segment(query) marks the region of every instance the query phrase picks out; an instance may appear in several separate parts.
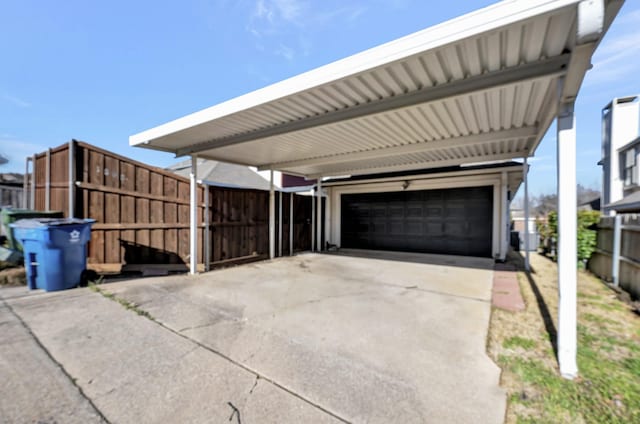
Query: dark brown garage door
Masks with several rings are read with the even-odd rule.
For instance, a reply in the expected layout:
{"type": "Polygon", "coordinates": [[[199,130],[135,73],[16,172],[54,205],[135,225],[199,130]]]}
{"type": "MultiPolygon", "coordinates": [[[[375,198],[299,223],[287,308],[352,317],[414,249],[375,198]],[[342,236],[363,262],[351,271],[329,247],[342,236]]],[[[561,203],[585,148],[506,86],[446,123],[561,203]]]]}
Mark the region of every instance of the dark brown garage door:
{"type": "Polygon", "coordinates": [[[341,198],[341,245],[345,248],[351,248],[419,252],[490,257],[492,248],[493,187],[473,187],[450,189],[381,193],[343,194],[341,198]]]}

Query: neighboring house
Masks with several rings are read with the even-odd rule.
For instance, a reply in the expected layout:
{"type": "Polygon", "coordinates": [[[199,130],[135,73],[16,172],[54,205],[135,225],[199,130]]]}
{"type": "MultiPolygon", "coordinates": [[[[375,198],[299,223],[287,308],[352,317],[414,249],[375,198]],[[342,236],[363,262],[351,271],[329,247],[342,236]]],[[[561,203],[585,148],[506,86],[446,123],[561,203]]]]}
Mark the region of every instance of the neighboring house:
{"type": "Polygon", "coordinates": [[[528,221],[528,226],[525,219],[525,213],[524,209],[514,208],[510,210],[511,216],[511,227],[512,231],[517,232],[519,239],[517,241],[521,251],[525,250],[525,232],[528,232],[529,250],[534,252],[537,248],[538,244],[538,235],[536,222],[540,219],[533,215],[530,215],[528,221]]]}
{"type": "Polygon", "coordinates": [[[600,211],[601,209],[601,204],[602,200],[601,197],[597,197],[592,199],[578,204],[578,210],[581,211],[600,211]]]}
{"type": "Polygon", "coordinates": [[[613,99],[602,111],[602,158],[599,163],[603,168],[601,209],[605,215],[611,215],[615,211],[614,204],[620,206],[619,202],[624,198],[633,194],[634,189],[638,184],[637,158],[638,154],[640,114],[640,103],[637,96],[626,97],[613,99]]]}
{"type": "Polygon", "coordinates": [[[24,207],[23,189],[23,175],[16,173],[5,173],[0,175],[0,208],[5,207],[21,208],[24,207]]]}
{"type": "Polygon", "coordinates": [[[626,145],[618,149],[620,168],[620,179],[622,183],[622,187],[623,195],[622,199],[613,202],[609,205],[610,209],[614,210],[621,213],[640,213],[640,136],[634,140],[626,145]]]}
{"type": "MultiPolygon", "coordinates": [[[[235,188],[248,188],[266,190],[270,190],[270,182],[248,167],[216,161],[203,159],[198,159],[197,179],[202,181],[207,184],[224,187],[235,188]]],[[[189,159],[170,166],[166,169],[182,176],[188,178],[191,170],[191,160],[189,159]]]]}

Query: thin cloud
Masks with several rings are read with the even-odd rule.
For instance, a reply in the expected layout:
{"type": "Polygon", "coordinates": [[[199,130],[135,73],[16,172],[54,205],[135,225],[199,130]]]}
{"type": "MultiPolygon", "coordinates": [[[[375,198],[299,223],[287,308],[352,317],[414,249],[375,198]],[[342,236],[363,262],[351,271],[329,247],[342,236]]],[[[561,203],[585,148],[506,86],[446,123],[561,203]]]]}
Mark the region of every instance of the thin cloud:
{"type": "Polygon", "coordinates": [[[10,95],[6,93],[2,95],[2,99],[12,104],[17,107],[22,108],[27,108],[31,106],[31,103],[28,102],[18,97],[10,95]]]}
{"type": "Polygon", "coordinates": [[[636,31],[640,23],[640,10],[636,10],[622,16],[615,21],[610,32],[605,38],[594,56],[593,62],[594,68],[588,74],[584,85],[595,85],[609,83],[614,83],[619,84],[621,79],[635,76],[640,65],[640,32],[636,31]]]}
{"type": "Polygon", "coordinates": [[[289,61],[292,61],[295,57],[296,53],[294,49],[286,45],[282,44],[280,44],[280,45],[275,51],[276,54],[283,57],[289,61]]]}
{"type": "Polygon", "coordinates": [[[312,51],[311,33],[337,21],[349,24],[360,18],[367,10],[367,6],[357,4],[334,8],[329,5],[318,3],[313,3],[307,0],[256,0],[251,3],[246,30],[256,38],[256,47],[261,51],[271,51],[274,55],[282,57],[288,61],[292,61],[297,57],[308,56],[312,51]],[[291,40],[298,40],[297,44],[291,44],[291,40]]]}

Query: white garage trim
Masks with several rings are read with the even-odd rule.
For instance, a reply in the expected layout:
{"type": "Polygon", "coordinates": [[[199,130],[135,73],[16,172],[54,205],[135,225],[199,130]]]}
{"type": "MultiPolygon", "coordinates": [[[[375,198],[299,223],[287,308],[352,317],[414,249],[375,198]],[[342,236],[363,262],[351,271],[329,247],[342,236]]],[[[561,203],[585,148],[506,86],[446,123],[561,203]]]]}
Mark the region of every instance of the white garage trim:
{"type": "MultiPolygon", "coordinates": [[[[500,242],[506,237],[504,233],[508,225],[508,203],[507,199],[508,181],[503,185],[503,175],[508,172],[497,172],[493,170],[488,175],[486,170],[484,174],[452,176],[450,172],[446,179],[440,174],[402,177],[398,177],[392,181],[380,181],[376,182],[360,181],[327,187],[330,209],[328,215],[332,216],[325,230],[329,236],[329,242],[338,246],[341,246],[341,195],[349,194],[406,191],[412,191],[489,186],[493,187],[493,219],[492,254],[495,259],[504,259],[507,252],[508,245],[500,242]],[[401,189],[405,180],[411,182],[405,190],[401,189]]],[[[520,167],[512,167],[514,174],[522,173],[520,167]]]]}

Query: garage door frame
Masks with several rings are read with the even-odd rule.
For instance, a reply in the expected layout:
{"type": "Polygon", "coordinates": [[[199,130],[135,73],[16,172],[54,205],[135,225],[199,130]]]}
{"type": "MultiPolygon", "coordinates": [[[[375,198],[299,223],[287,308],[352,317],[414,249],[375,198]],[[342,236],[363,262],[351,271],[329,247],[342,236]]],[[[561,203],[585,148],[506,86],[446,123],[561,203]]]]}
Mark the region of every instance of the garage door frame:
{"type": "Polygon", "coordinates": [[[341,223],[342,211],[341,198],[342,194],[352,194],[386,192],[403,191],[402,186],[406,180],[409,184],[405,191],[433,190],[438,189],[475,187],[489,186],[493,187],[492,254],[494,258],[500,258],[506,250],[505,243],[501,243],[502,238],[506,240],[506,232],[507,210],[507,188],[502,175],[505,171],[496,173],[494,169],[491,174],[436,177],[415,176],[389,181],[381,181],[375,182],[359,181],[355,184],[343,185],[327,187],[328,194],[330,199],[329,212],[327,220],[331,243],[341,247],[341,223]],[[501,219],[502,215],[506,219],[501,219]]]}
{"type": "Polygon", "coordinates": [[[341,241],[344,246],[350,248],[468,256],[493,257],[491,243],[494,187],[490,186],[453,188],[425,190],[410,190],[376,193],[341,194],[341,241]]]}

